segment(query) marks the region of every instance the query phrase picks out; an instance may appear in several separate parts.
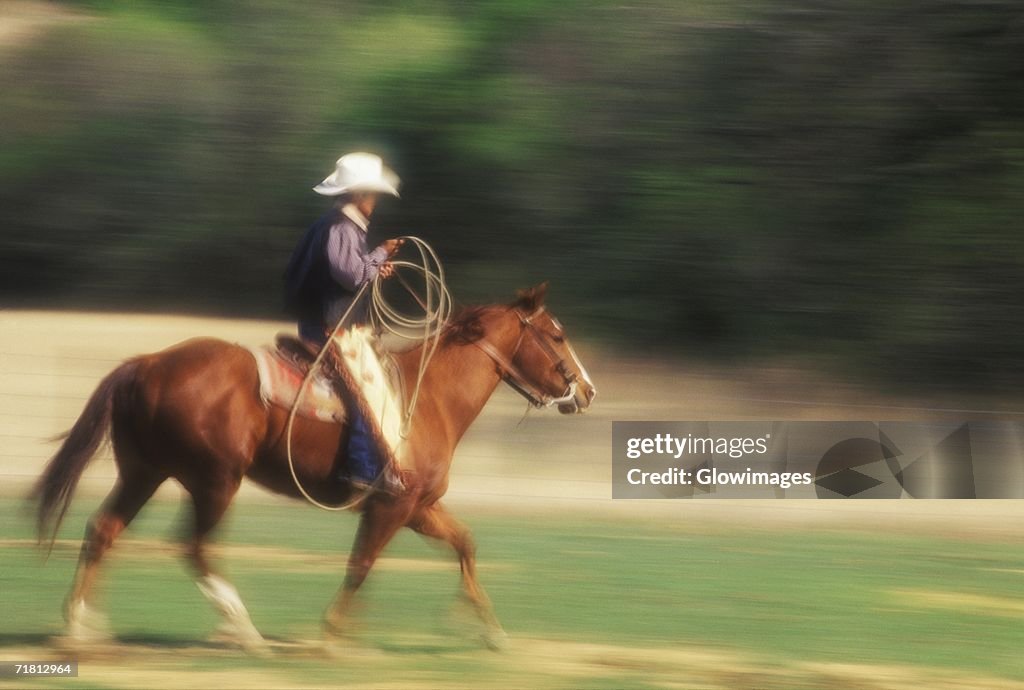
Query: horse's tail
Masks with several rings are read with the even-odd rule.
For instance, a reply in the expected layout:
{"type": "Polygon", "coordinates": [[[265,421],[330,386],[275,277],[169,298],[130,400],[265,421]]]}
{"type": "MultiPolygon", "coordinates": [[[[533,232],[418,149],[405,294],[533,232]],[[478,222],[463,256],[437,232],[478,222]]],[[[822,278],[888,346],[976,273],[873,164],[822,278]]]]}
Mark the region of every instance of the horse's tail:
{"type": "Polygon", "coordinates": [[[69,507],[78,481],[104,440],[111,425],[114,395],[124,385],[134,378],[138,365],[137,360],[131,360],[121,365],[102,380],[89,399],[81,415],[70,430],[53,440],[64,439],[61,447],[49,462],[30,495],[30,499],[38,499],[37,529],[40,544],[47,540],[51,550],[60,525],[69,507]]]}

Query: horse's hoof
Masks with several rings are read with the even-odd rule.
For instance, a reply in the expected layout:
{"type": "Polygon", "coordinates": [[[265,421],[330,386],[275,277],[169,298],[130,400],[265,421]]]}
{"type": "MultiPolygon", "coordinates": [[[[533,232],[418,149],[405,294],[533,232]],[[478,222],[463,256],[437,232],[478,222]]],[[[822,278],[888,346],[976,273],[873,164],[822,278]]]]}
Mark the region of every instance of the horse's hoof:
{"type": "Polygon", "coordinates": [[[53,646],[59,649],[81,653],[103,649],[108,645],[114,642],[114,636],[105,630],[98,630],[78,625],[74,626],[69,625],[64,633],[50,639],[53,646]]]}
{"type": "Polygon", "coordinates": [[[93,616],[87,622],[80,619],[72,619],[66,626],[64,635],[62,637],[64,641],[70,644],[74,644],[90,646],[108,643],[114,639],[106,620],[100,616],[93,616]]]}
{"type": "Polygon", "coordinates": [[[249,654],[260,657],[270,656],[271,652],[268,643],[252,625],[241,625],[231,622],[224,622],[209,636],[208,641],[212,643],[239,648],[249,654]]]}
{"type": "Polygon", "coordinates": [[[267,658],[273,655],[272,654],[269,644],[261,637],[258,641],[254,640],[243,642],[241,645],[243,651],[252,656],[259,658],[267,658]]]}
{"type": "Polygon", "coordinates": [[[263,658],[271,656],[271,650],[269,644],[260,636],[246,636],[215,633],[207,640],[220,646],[237,649],[251,656],[263,658]]]}
{"type": "Polygon", "coordinates": [[[322,642],[322,651],[327,658],[333,660],[339,660],[343,658],[345,651],[340,637],[334,635],[326,634],[322,642]]]}
{"type": "Polygon", "coordinates": [[[254,626],[250,624],[238,631],[236,642],[243,651],[253,656],[260,657],[267,657],[271,655],[270,646],[254,626]]]}
{"type": "Polygon", "coordinates": [[[499,628],[495,630],[490,630],[482,634],[482,641],[490,650],[499,652],[507,650],[509,643],[509,637],[503,629],[499,628]]]}
{"type": "Polygon", "coordinates": [[[330,620],[328,617],[323,620],[323,628],[325,639],[335,641],[341,639],[343,636],[343,632],[342,628],[338,622],[330,620]]]}
{"type": "Polygon", "coordinates": [[[66,641],[91,645],[108,642],[113,639],[108,619],[100,612],[87,605],[82,598],[67,605],[65,611],[65,618],[67,622],[64,637],[66,641]]]}
{"type": "Polygon", "coordinates": [[[90,645],[107,643],[113,641],[113,636],[108,630],[91,628],[86,626],[78,625],[70,625],[66,631],[65,635],[65,639],[79,643],[90,645]]]}
{"type": "Polygon", "coordinates": [[[350,639],[356,636],[360,628],[360,622],[358,618],[351,615],[337,615],[329,613],[324,616],[322,623],[325,638],[335,640],[350,639]]]}

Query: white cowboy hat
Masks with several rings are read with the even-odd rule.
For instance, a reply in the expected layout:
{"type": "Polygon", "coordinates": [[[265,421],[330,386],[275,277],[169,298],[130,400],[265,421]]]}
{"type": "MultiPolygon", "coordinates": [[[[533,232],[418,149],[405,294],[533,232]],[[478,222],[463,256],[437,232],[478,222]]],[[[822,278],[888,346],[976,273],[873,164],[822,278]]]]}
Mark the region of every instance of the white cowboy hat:
{"type": "Polygon", "coordinates": [[[398,197],[399,178],[395,173],[384,165],[382,159],[373,153],[355,152],[344,155],[337,160],[335,171],[312,189],[320,195],[333,196],[354,192],[373,192],[389,194],[398,197]]]}

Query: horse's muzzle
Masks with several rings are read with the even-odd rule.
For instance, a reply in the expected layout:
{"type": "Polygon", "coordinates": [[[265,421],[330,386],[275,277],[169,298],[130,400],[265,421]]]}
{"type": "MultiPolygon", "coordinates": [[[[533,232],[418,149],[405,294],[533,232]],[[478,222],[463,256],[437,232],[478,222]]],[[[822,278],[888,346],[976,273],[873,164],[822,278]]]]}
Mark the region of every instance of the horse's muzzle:
{"type": "Polygon", "coordinates": [[[576,388],[575,393],[571,401],[563,404],[558,405],[559,412],[563,414],[582,414],[589,408],[597,393],[596,388],[588,383],[576,388]]]}

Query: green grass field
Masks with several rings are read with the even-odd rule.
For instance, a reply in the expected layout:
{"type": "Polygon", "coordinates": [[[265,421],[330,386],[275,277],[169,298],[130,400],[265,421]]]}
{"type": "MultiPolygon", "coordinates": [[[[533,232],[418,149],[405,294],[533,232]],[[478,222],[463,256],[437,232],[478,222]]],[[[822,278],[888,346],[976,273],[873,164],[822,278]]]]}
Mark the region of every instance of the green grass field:
{"type": "MultiPolygon", "coordinates": [[[[355,516],[322,513],[298,504],[238,503],[219,538],[219,560],[244,597],[257,627],[276,643],[273,657],[260,660],[205,641],[218,620],[190,580],[174,542],[183,517],[175,504],[156,501],[143,513],[110,558],[100,593],[118,640],[115,646],[83,655],[78,679],[38,679],[31,687],[326,687],[640,687],[727,688],[1024,687],[1021,643],[1024,638],[1024,543],[872,531],[689,524],[556,513],[520,515],[479,510],[463,515],[478,537],[481,577],[512,640],[506,653],[489,652],[479,644],[469,612],[457,604],[458,567],[446,554],[409,532],[396,538],[365,587],[358,628],[333,657],[318,647],[320,616],[339,585],[356,523],[355,516]]],[[[0,500],[4,529],[0,577],[4,615],[0,617],[0,660],[62,656],[48,646],[61,627],[60,607],[73,573],[79,537],[97,501],[79,499],[48,562],[43,562],[21,501],[0,500]]]]}

